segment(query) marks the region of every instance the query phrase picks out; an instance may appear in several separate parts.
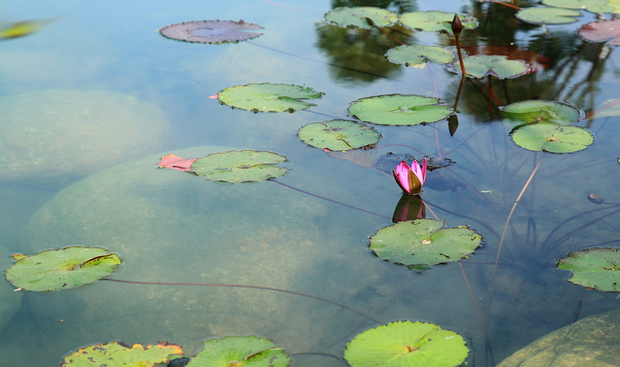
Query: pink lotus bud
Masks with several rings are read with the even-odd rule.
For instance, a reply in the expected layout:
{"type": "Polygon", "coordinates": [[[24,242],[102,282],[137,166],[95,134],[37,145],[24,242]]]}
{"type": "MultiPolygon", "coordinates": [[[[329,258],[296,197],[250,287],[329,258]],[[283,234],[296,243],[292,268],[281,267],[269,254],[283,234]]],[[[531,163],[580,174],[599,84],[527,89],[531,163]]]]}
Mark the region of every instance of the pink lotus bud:
{"type": "Polygon", "coordinates": [[[425,157],[424,159],[422,168],[417,161],[413,160],[411,167],[408,166],[406,162],[402,161],[396,168],[393,172],[394,177],[397,183],[406,194],[413,195],[417,195],[419,194],[426,179],[427,167],[427,160],[425,157]]]}

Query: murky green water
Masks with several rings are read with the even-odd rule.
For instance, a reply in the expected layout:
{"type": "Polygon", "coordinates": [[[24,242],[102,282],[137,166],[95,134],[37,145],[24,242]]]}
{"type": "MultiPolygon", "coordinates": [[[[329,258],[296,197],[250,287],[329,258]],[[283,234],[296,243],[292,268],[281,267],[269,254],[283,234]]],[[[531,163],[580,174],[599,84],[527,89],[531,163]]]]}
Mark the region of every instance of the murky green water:
{"type": "MultiPolygon", "coordinates": [[[[7,282],[0,289],[6,307],[0,344],[4,366],[58,366],[64,356],[82,346],[119,340],[130,344],[166,341],[182,345],[190,355],[197,353],[206,339],[228,335],[257,335],[271,339],[292,355],[294,366],[344,366],[342,354],[347,342],[360,331],[401,319],[431,322],[464,335],[471,350],[469,365],[485,366],[485,340],[476,305],[487,322],[488,294],[501,235],[513,204],[539,160],[544,159],[513,215],[501,253],[490,314],[490,340],[496,363],[540,336],[568,324],[578,304],[582,304],[579,318],[618,307],[615,295],[585,289],[567,282],[569,273],[555,269],[555,261],[570,251],[597,245],[614,246],[619,237],[614,207],[603,211],[585,198],[590,191],[617,203],[618,157],[616,117],[584,120],[580,125],[592,130],[597,141],[585,151],[566,155],[535,153],[516,146],[508,135],[513,126],[499,120],[496,111],[489,115],[486,83],[466,83],[458,108],[459,129],[450,137],[447,120],[424,126],[379,126],[382,137],[378,148],[353,156],[331,155],[298,141],[295,133],[305,123],[345,117],[348,104],[362,97],[396,93],[437,96],[453,104],[460,79],[438,64],[419,69],[390,63],[382,55],[397,44],[377,31],[348,31],[322,22],[322,15],[335,6],[374,5],[397,11],[431,10],[458,11],[477,16],[482,26],[463,35],[462,44],[518,45],[548,57],[549,68],[518,79],[492,82],[501,104],[537,98],[570,102],[589,112],[606,99],[618,97],[618,50],[580,40],[574,32],[578,25],[539,27],[515,21],[513,9],[473,2],[381,1],[348,2],[310,1],[117,1],[97,3],[74,0],[61,2],[0,1],[2,21],[58,18],[35,35],[0,42],[0,106],[5,117],[0,142],[4,168],[0,176],[0,253],[5,269],[13,262],[8,255],[74,245],[101,246],[119,254],[124,263],[111,278],[149,282],[241,284],[283,289],[315,296],[350,307],[369,317],[312,298],[263,290],[222,287],[123,284],[103,281],[81,288],[53,293],[14,292],[7,282]],[[429,219],[435,214],[449,226],[468,225],[484,236],[484,246],[461,264],[440,265],[420,275],[376,258],[368,249],[368,237],[387,225],[402,194],[390,176],[371,166],[386,153],[446,156],[457,164],[428,174],[437,181],[423,190],[429,219]],[[275,151],[288,157],[289,174],[278,180],[287,185],[378,214],[374,215],[311,196],[271,182],[232,185],[210,182],[183,172],[156,169],[160,156],[171,153],[194,158],[233,148],[275,151]],[[301,84],[325,93],[314,108],[293,113],[254,113],[230,108],[208,98],[229,86],[261,82],[301,84]],[[242,19],[264,26],[263,36],[248,42],[218,46],[177,42],[161,37],[156,30],[171,23],[203,19],[242,19]],[[72,109],[57,126],[32,117],[53,114],[55,101],[33,93],[46,90],[56,95],[113,92],[144,103],[135,114],[123,112],[119,101],[96,95],[86,102],[70,97],[72,109]],[[108,112],[93,127],[80,123],[80,116],[95,111],[91,104],[108,112]],[[139,118],[162,112],[168,120],[149,125],[139,118]],[[1,102],[8,97],[23,101],[19,108],[1,102]]],[[[412,31],[395,35],[410,44],[449,45],[450,37],[412,31]]],[[[595,19],[593,14],[584,13],[581,23],[595,19]]]]}

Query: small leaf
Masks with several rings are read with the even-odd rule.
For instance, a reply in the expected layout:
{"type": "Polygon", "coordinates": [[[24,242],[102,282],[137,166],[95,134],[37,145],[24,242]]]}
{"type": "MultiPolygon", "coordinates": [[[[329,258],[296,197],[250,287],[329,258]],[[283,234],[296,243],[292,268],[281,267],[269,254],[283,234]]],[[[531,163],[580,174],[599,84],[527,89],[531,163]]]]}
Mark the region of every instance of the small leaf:
{"type": "Polygon", "coordinates": [[[386,27],[391,25],[398,20],[398,15],[390,10],[373,7],[361,7],[342,7],[332,10],[325,14],[326,21],[338,26],[345,27],[367,29],[371,28],[366,18],[369,18],[377,27],[386,27]]]}
{"type": "Polygon", "coordinates": [[[202,21],[192,21],[169,25],[160,29],[160,34],[167,38],[188,42],[204,43],[209,44],[219,44],[242,41],[258,37],[260,33],[243,32],[249,30],[263,29],[262,27],[256,24],[246,22],[242,20],[238,21],[224,20],[204,20],[202,21]]]}
{"type": "Polygon", "coordinates": [[[195,161],[197,159],[188,159],[182,158],[173,154],[165,155],[158,164],[158,168],[166,168],[184,171],[191,171],[191,166],[195,161]]]}
{"type": "Polygon", "coordinates": [[[572,23],[577,21],[576,17],[581,16],[581,12],[574,10],[551,7],[536,7],[534,8],[528,8],[519,10],[516,15],[521,20],[529,23],[538,24],[563,24],[572,23]]]}
{"type": "Polygon", "coordinates": [[[455,55],[450,51],[440,47],[419,45],[402,45],[391,49],[386,53],[386,57],[391,61],[398,64],[404,64],[408,66],[422,64],[428,62],[432,62],[438,64],[447,64],[453,61],[455,55]]]}
{"type": "Polygon", "coordinates": [[[585,129],[577,126],[569,126],[556,123],[535,123],[520,127],[511,134],[513,141],[518,145],[526,149],[536,151],[544,151],[552,153],[573,153],[585,149],[594,142],[593,135],[585,129]]]}
{"type": "Polygon", "coordinates": [[[105,344],[92,345],[80,349],[64,358],[61,367],[86,367],[105,366],[116,367],[127,366],[150,367],[160,363],[168,363],[168,355],[179,354],[184,354],[180,346],[169,344],[165,342],[161,342],[156,345],[146,345],[136,344],[131,347],[122,344],[117,341],[112,342],[105,344]]]}
{"type": "Polygon", "coordinates": [[[620,19],[612,19],[610,20],[596,21],[585,24],[578,30],[578,34],[587,41],[594,42],[600,42],[609,40],[608,44],[614,46],[620,46],[620,19]]]}
{"type": "Polygon", "coordinates": [[[312,146],[323,149],[344,151],[354,149],[372,147],[378,142],[381,135],[375,128],[366,125],[355,121],[339,120],[337,119],[328,121],[311,123],[303,126],[298,133],[299,138],[303,141],[312,146]]]}
{"type": "Polygon", "coordinates": [[[436,98],[416,95],[408,95],[394,94],[392,95],[385,95],[363,98],[353,102],[348,108],[349,114],[363,121],[383,125],[412,125],[436,122],[446,118],[453,113],[450,107],[440,100],[436,98]]]}
{"type": "Polygon", "coordinates": [[[557,266],[561,269],[572,271],[574,275],[568,280],[576,284],[606,292],[620,292],[620,249],[611,247],[603,248],[596,247],[570,252],[567,257],[560,259],[557,266]]]}
{"type": "Polygon", "coordinates": [[[255,112],[293,112],[297,110],[302,110],[316,105],[300,100],[303,99],[315,99],[321,97],[323,93],[314,91],[309,88],[305,88],[301,86],[288,84],[281,84],[264,83],[258,84],[239,85],[227,88],[218,94],[218,97],[221,102],[236,108],[246,109],[255,112]]]}
{"type": "Polygon", "coordinates": [[[240,337],[242,336],[230,336],[218,339],[212,339],[204,342],[204,349],[195,357],[190,362],[186,367],[230,367],[234,366],[253,367],[284,367],[288,366],[290,358],[283,350],[267,339],[254,336],[240,337]]]}
{"type": "Polygon", "coordinates": [[[286,157],[273,152],[263,151],[244,150],[242,151],[232,151],[210,154],[205,157],[196,159],[191,168],[199,176],[215,181],[234,183],[263,181],[279,177],[287,173],[285,168],[273,166],[273,164],[280,163],[287,161],[286,157]]]}
{"type": "MultiPolygon", "coordinates": [[[[482,78],[488,75],[492,75],[501,79],[512,78],[527,74],[529,70],[528,64],[521,60],[508,60],[506,56],[498,55],[473,55],[463,59],[466,71],[468,76],[472,76],[476,78],[482,78]]],[[[461,69],[454,66],[453,67],[456,71],[461,69]]]]}
{"type": "MultiPolygon", "coordinates": [[[[426,12],[418,11],[401,14],[399,18],[400,23],[411,29],[418,29],[423,31],[436,32],[443,32],[452,33],[452,23],[455,13],[448,13],[437,11],[428,11],[426,12]]],[[[478,23],[477,19],[471,16],[459,15],[463,28],[468,29],[472,29],[477,27],[478,23]]]]}

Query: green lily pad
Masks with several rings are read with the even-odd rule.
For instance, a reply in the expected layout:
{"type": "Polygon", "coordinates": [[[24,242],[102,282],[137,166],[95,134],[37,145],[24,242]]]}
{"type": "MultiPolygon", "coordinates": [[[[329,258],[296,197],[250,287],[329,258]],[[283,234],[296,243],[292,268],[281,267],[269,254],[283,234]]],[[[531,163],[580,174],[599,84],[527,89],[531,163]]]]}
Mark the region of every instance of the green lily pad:
{"type": "Polygon", "coordinates": [[[585,149],[594,142],[594,136],[587,130],[577,126],[569,126],[556,123],[548,123],[544,122],[525,125],[513,131],[511,135],[514,142],[518,145],[526,149],[536,151],[544,151],[552,153],[573,153],[585,149]]]}
{"type": "Polygon", "coordinates": [[[469,351],[462,336],[453,331],[443,329],[436,324],[417,322],[405,321],[391,323],[387,325],[382,325],[359,334],[349,342],[345,351],[344,357],[352,367],[437,367],[458,366],[465,360],[469,351]]]}
{"type": "MultiPolygon", "coordinates": [[[[437,11],[428,11],[426,12],[419,11],[415,12],[409,12],[400,15],[399,22],[409,29],[418,29],[423,31],[436,32],[443,32],[452,33],[451,23],[454,17],[455,13],[448,13],[437,11]]],[[[464,29],[472,29],[478,27],[478,22],[476,18],[459,14],[462,25],[464,29]]]]}
{"type": "Polygon", "coordinates": [[[545,0],[542,2],[546,5],[553,7],[575,9],[583,9],[595,13],[604,13],[613,12],[614,8],[607,5],[609,0],[545,0]]]}
{"type": "Polygon", "coordinates": [[[573,276],[568,280],[573,283],[606,292],[620,292],[620,248],[611,248],[613,247],[599,248],[595,247],[571,252],[565,257],[558,261],[558,268],[573,271],[573,276]]]}
{"type": "Polygon", "coordinates": [[[412,269],[423,270],[437,264],[457,261],[468,256],[481,244],[482,236],[474,231],[464,226],[456,228],[444,228],[444,222],[431,219],[417,219],[419,220],[400,222],[381,229],[370,238],[370,249],[374,251],[379,258],[399,264],[407,265],[412,269]]]}
{"type": "Polygon", "coordinates": [[[340,27],[358,28],[367,29],[371,28],[366,19],[367,18],[371,19],[377,27],[385,27],[394,24],[398,19],[398,15],[390,10],[373,7],[361,7],[342,7],[332,10],[325,14],[325,20],[340,27]]]}
{"type": "MultiPolygon", "coordinates": [[[[488,75],[492,75],[501,79],[510,78],[514,78],[528,73],[530,69],[527,63],[522,60],[509,60],[505,55],[473,55],[463,59],[467,75],[477,78],[482,78],[488,75]]],[[[455,63],[454,69],[460,72],[460,65],[458,68],[455,63]]]]}
{"type": "Polygon", "coordinates": [[[354,149],[372,147],[379,141],[381,134],[374,128],[358,122],[336,119],[328,121],[312,123],[302,126],[298,133],[299,138],[311,146],[322,149],[337,150],[344,151],[354,149]]]}
{"type": "Polygon", "coordinates": [[[453,61],[455,56],[453,52],[443,48],[434,46],[414,45],[402,45],[391,49],[386,53],[386,57],[392,62],[409,66],[422,64],[428,62],[432,62],[438,64],[447,64],[453,61]]]}
{"type": "Polygon", "coordinates": [[[289,357],[283,350],[267,339],[254,336],[241,337],[235,336],[231,336],[218,339],[213,339],[204,342],[204,349],[194,358],[189,363],[186,367],[229,367],[233,366],[254,367],[286,367],[289,363],[289,357]]]}
{"type": "Polygon", "coordinates": [[[110,343],[94,345],[88,346],[80,349],[65,357],[60,367],[84,367],[107,366],[113,367],[130,366],[150,367],[160,363],[167,363],[169,355],[184,353],[180,346],[169,344],[165,342],[161,342],[156,345],[150,345],[144,346],[140,344],[136,344],[131,347],[120,343],[117,340],[110,343]]]}
{"type": "Polygon", "coordinates": [[[53,291],[73,288],[92,283],[112,273],[121,262],[117,255],[99,247],[87,247],[73,246],[60,249],[46,250],[32,256],[14,255],[17,262],[6,270],[6,279],[16,287],[33,291],[53,291]]]}
{"type": "Polygon", "coordinates": [[[592,22],[585,24],[578,30],[578,34],[587,41],[594,42],[600,42],[609,40],[608,45],[616,46],[620,46],[620,19],[612,19],[608,20],[604,20],[592,22]]]}
{"type": "Polygon", "coordinates": [[[273,166],[273,164],[280,163],[287,161],[286,157],[273,152],[263,151],[244,150],[242,151],[232,151],[210,154],[205,157],[196,159],[191,166],[191,171],[202,177],[215,181],[234,183],[263,181],[279,177],[287,173],[285,168],[273,166]]]}
{"type": "Polygon", "coordinates": [[[528,100],[508,105],[501,108],[502,114],[509,119],[520,124],[524,124],[540,122],[552,122],[564,124],[573,123],[579,121],[583,116],[583,111],[573,105],[564,102],[540,100],[528,100]]]}
{"type": "Polygon", "coordinates": [[[323,93],[314,91],[310,88],[306,88],[297,85],[287,84],[260,83],[262,84],[254,84],[240,85],[227,88],[218,94],[218,99],[223,103],[233,107],[248,110],[255,112],[293,112],[297,110],[302,110],[316,105],[301,100],[304,99],[316,99],[321,97],[323,93]]]}
{"type": "Polygon", "coordinates": [[[538,24],[565,24],[575,22],[578,20],[574,17],[582,16],[580,12],[575,10],[552,7],[535,7],[533,8],[527,8],[519,10],[516,15],[521,20],[529,23],[538,24]]]}
{"type": "Polygon", "coordinates": [[[353,102],[348,109],[350,115],[366,122],[383,125],[410,125],[423,124],[435,122],[442,120],[453,114],[451,107],[447,106],[444,102],[436,98],[416,95],[408,95],[394,94],[392,95],[385,95],[363,98],[353,102]]]}

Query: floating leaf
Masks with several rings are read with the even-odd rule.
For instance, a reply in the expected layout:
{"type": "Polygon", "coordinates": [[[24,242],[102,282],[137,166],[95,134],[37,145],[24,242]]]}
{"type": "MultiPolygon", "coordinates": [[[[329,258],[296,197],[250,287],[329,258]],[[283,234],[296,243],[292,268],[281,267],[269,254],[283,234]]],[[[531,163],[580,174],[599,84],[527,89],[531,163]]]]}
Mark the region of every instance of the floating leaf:
{"type": "Polygon", "coordinates": [[[190,362],[186,367],[229,367],[233,366],[254,367],[286,367],[289,363],[289,357],[283,350],[267,339],[254,336],[241,337],[237,336],[231,336],[218,339],[213,339],[204,342],[204,349],[194,358],[190,362]]]}
{"type": "Polygon", "coordinates": [[[188,42],[193,42],[211,44],[218,44],[248,40],[260,36],[260,33],[252,33],[243,31],[262,29],[262,27],[256,24],[246,22],[242,20],[238,21],[224,20],[205,20],[201,21],[192,21],[169,25],[160,29],[160,34],[167,38],[188,42]]]}
{"type": "Polygon", "coordinates": [[[408,95],[394,94],[392,95],[385,95],[363,98],[353,102],[348,108],[349,114],[363,121],[383,125],[410,125],[432,123],[446,118],[453,113],[450,107],[440,100],[436,98],[416,95],[408,95]]]}
{"type": "Polygon", "coordinates": [[[305,125],[298,131],[298,135],[301,140],[314,147],[324,149],[344,151],[347,150],[374,146],[378,142],[381,135],[375,128],[366,125],[355,121],[351,121],[335,119],[329,121],[312,123],[305,125]]]}
{"type": "Polygon", "coordinates": [[[382,325],[359,334],[347,345],[344,356],[348,363],[353,367],[377,367],[381,366],[400,367],[435,367],[458,366],[464,361],[469,352],[462,337],[454,331],[443,329],[435,324],[418,322],[405,321],[391,323],[387,325],[382,325]]]}
{"type": "Polygon", "coordinates": [[[197,159],[187,159],[177,156],[173,154],[165,155],[158,164],[158,168],[166,168],[184,171],[191,171],[191,166],[195,161],[197,159]]]}
{"type": "Polygon", "coordinates": [[[117,340],[110,343],[93,345],[81,348],[75,352],[65,357],[61,367],[92,367],[107,366],[114,367],[129,366],[150,367],[156,364],[168,362],[168,356],[174,354],[182,354],[183,352],[180,346],[169,344],[165,342],[161,342],[156,345],[150,345],[144,346],[140,344],[136,344],[131,347],[120,343],[117,340]]]}
{"type": "Polygon", "coordinates": [[[577,107],[567,103],[555,101],[537,100],[529,100],[516,103],[500,108],[504,116],[511,120],[521,124],[541,122],[552,122],[564,124],[573,123],[579,121],[583,116],[583,112],[577,107]]]}
{"type": "Polygon", "coordinates": [[[297,110],[302,110],[316,105],[302,101],[299,99],[315,99],[321,97],[323,93],[314,91],[310,88],[305,88],[301,86],[289,84],[282,84],[262,83],[258,84],[239,85],[227,88],[218,94],[219,100],[223,103],[234,107],[253,111],[254,112],[293,112],[297,110]]]}
{"type": "Polygon", "coordinates": [[[552,153],[573,153],[584,149],[593,143],[594,139],[592,134],[585,129],[577,126],[569,126],[556,123],[534,123],[517,128],[511,135],[514,142],[518,145],[526,149],[536,151],[544,151],[552,153]]]}
{"type": "MultiPolygon", "coordinates": [[[[451,34],[452,30],[451,23],[456,13],[448,13],[437,11],[428,11],[426,12],[418,11],[401,14],[399,18],[400,23],[409,28],[432,32],[446,32],[451,34]]],[[[476,18],[459,14],[459,15],[463,28],[470,29],[477,28],[478,22],[476,18]]]]}
{"type": "Polygon", "coordinates": [[[465,226],[454,228],[444,228],[444,222],[431,219],[418,219],[420,220],[402,222],[383,228],[370,238],[370,249],[374,251],[379,258],[392,262],[406,265],[413,269],[423,270],[437,264],[457,261],[474,252],[476,248],[480,246],[482,239],[481,235],[465,226]]]}
{"type": "Polygon", "coordinates": [[[16,263],[7,269],[6,274],[7,280],[16,287],[33,291],[51,291],[74,288],[91,283],[112,273],[121,262],[117,255],[99,247],[91,248],[76,246],[59,249],[46,250],[34,255],[20,258],[16,263]]]}
{"type": "Polygon", "coordinates": [[[263,181],[279,177],[287,173],[285,168],[273,166],[273,164],[280,163],[287,161],[286,157],[273,152],[263,151],[244,150],[242,151],[232,151],[210,154],[203,158],[199,158],[191,165],[191,170],[197,174],[210,180],[233,183],[263,181]]]}
{"type": "Polygon", "coordinates": [[[373,7],[339,7],[341,8],[334,9],[325,14],[326,21],[339,26],[344,27],[368,29],[371,28],[366,18],[369,18],[373,23],[379,27],[383,27],[390,26],[398,20],[398,15],[390,10],[373,7]]]}
{"type": "Polygon", "coordinates": [[[577,21],[576,17],[581,15],[580,11],[551,7],[537,7],[533,8],[528,8],[519,10],[516,15],[521,20],[529,23],[538,24],[562,24],[571,23],[577,21]]]}
{"type": "Polygon", "coordinates": [[[620,292],[620,248],[611,248],[613,247],[600,248],[596,247],[577,251],[570,252],[567,257],[563,258],[558,261],[558,268],[573,271],[573,276],[568,280],[574,283],[586,287],[608,292],[620,292]]]}
{"type": "Polygon", "coordinates": [[[537,71],[547,69],[551,61],[545,56],[530,50],[524,49],[514,46],[484,45],[463,47],[469,56],[478,55],[507,56],[505,57],[509,60],[522,60],[529,66],[528,74],[537,71]]]}
{"type": "Polygon", "coordinates": [[[608,44],[614,46],[620,46],[620,19],[612,19],[610,20],[596,21],[585,24],[579,29],[578,34],[587,41],[594,42],[600,42],[609,40],[608,44]]]}
{"type": "MultiPolygon", "coordinates": [[[[501,79],[512,78],[527,74],[529,70],[528,64],[521,60],[508,60],[506,56],[498,55],[473,55],[463,59],[467,75],[472,76],[477,78],[481,78],[488,75],[492,75],[501,79]]],[[[460,70],[460,68],[453,67],[456,70],[460,70]]]]}
{"type": "Polygon", "coordinates": [[[391,49],[386,53],[386,57],[392,62],[409,66],[422,64],[427,62],[431,62],[439,64],[446,64],[452,62],[455,56],[452,52],[441,47],[418,45],[402,45],[391,49]]]}
{"type": "Polygon", "coordinates": [[[543,0],[543,4],[553,7],[565,8],[574,9],[583,9],[595,13],[604,13],[613,12],[614,8],[608,5],[608,0],[543,0]]]}

